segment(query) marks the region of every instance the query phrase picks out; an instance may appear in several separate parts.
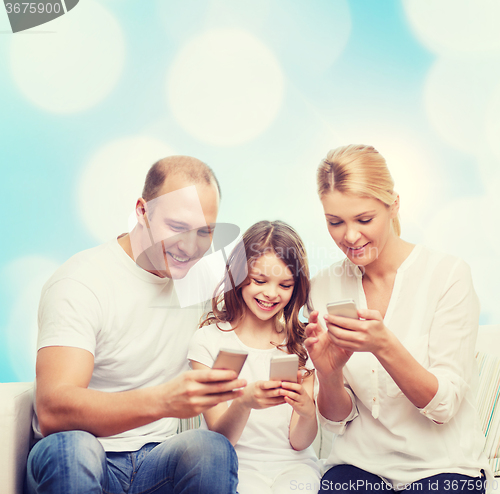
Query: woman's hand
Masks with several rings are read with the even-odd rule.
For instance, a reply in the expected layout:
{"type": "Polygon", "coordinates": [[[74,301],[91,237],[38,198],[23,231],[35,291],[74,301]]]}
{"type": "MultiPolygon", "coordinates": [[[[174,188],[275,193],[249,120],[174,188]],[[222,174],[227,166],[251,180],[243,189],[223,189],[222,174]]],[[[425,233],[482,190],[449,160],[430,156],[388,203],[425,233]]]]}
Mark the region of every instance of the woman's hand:
{"type": "Polygon", "coordinates": [[[332,335],[329,331],[323,331],[318,322],[318,311],[313,311],[309,317],[309,323],[306,327],[306,334],[307,338],[304,344],[313,362],[319,378],[321,375],[326,376],[332,373],[341,372],[344,366],[351,356],[353,352],[338,345],[332,335]]]}
{"type": "Polygon", "coordinates": [[[298,371],[298,379],[297,383],[285,381],[281,382],[281,388],[280,393],[284,398],[286,402],[291,405],[293,409],[298,415],[307,419],[314,419],[316,414],[316,410],[314,402],[302,384],[302,375],[300,371],[298,371]]]}
{"type": "Polygon", "coordinates": [[[358,316],[363,319],[360,320],[330,315],[325,315],[325,320],[328,328],[328,332],[334,344],[347,352],[368,352],[372,353],[376,356],[381,352],[388,349],[391,342],[395,337],[383,323],[383,319],[379,311],[366,309],[362,310],[358,310],[358,316]]]}
{"type": "Polygon", "coordinates": [[[246,407],[254,409],[263,409],[285,403],[284,397],[280,395],[281,387],[281,381],[257,381],[247,385],[244,389],[243,396],[237,399],[246,407]]]}

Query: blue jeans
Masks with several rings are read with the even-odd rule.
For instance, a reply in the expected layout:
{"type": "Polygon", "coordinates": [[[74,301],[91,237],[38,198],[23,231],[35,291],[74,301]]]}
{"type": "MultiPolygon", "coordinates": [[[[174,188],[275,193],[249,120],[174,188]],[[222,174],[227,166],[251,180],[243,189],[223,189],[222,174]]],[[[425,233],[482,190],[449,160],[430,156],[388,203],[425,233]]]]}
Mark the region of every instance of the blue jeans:
{"type": "Polygon", "coordinates": [[[28,457],[25,491],[28,494],[123,494],[147,494],[151,493],[164,494],[186,494],[201,493],[232,494],[236,492],[238,463],[234,449],[228,440],[223,436],[214,432],[203,430],[190,430],[170,438],[162,443],[149,443],[136,452],[105,452],[97,439],[91,434],[81,431],[62,432],[50,435],[35,444],[28,457]]]}
{"type": "MultiPolygon", "coordinates": [[[[330,468],[322,478],[319,493],[330,493],[334,492],[354,494],[395,494],[396,491],[389,486],[378,476],[351,465],[342,464],[330,468]]],[[[476,478],[454,473],[443,473],[416,481],[408,486],[401,486],[404,490],[399,491],[403,493],[407,491],[423,494],[451,494],[459,492],[466,494],[485,494],[485,479],[481,477],[476,478]]]]}

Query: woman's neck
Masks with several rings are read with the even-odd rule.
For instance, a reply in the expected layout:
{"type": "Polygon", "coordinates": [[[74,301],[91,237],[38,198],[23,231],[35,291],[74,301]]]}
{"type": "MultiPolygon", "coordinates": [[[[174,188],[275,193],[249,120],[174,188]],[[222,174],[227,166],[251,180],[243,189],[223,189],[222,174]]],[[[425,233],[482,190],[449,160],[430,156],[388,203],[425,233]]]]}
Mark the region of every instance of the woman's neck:
{"type": "Polygon", "coordinates": [[[398,269],[410,254],[414,247],[414,245],[401,239],[401,238],[395,235],[388,238],[383,250],[376,260],[364,267],[364,273],[363,278],[373,282],[375,280],[394,277],[398,269]]]}

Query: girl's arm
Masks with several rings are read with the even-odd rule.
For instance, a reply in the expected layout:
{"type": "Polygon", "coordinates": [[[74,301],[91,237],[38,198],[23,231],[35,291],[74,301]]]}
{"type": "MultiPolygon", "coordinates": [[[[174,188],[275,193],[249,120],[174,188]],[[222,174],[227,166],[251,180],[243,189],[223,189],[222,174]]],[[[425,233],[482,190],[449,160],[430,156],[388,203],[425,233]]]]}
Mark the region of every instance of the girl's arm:
{"type": "MultiPolygon", "coordinates": [[[[260,381],[249,384],[245,387],[243,397],[233,400],[229,406],[225,402],[206,410],[203,414],[208,427],[212,431],[218,432],[223,435],[230,441],[233,446],[238,442],[245,427],[249,417],[252,408],[266,408],[284,403],[284,399],[280,394],[279,382],[271,381],[260,381]]],[[[196,370],[208,369],[210,368],[198,362],[191,360],[192,368],[196,370]]]]}
{"type": "MultiPolygon", "coordinates": [[[[286,402],[290,404],[293,408],[290,426],[289,441],[294,450],[302,450],[311,445],[315,438],[317,433],[317,427],[316,410],[313,398],[314,378],[314,373],[303,380],[301,384],[287,382],[282,382],[282,389],[281,393],[285,398],[286,402]]],[[[300,383],[301,375],[299,370],[298,374],[300,383]]]]}

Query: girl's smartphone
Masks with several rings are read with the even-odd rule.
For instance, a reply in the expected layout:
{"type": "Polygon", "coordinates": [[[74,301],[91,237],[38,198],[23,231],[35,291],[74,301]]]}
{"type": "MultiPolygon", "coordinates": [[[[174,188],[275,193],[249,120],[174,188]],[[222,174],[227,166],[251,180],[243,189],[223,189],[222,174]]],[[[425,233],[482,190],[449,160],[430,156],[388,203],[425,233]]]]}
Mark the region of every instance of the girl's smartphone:
{"type": "Polygon", "coordinates": [[[214,369],[232,370],[239,374],[245,362],[248,355],[248,352],[240,350],[223,349],[221,348],[212,367],[214,369]]]}
{"type": "Polygon", "coordinates": [[[298,362],[298,355],[293,354],[291,355],[286,355],[273,357],[271,360],[270,369],[270,381],[282,381],[297,382],[298,362]]]}
{"type": "Polygon", "coordinates": [[[358,317],[356,305],[354,299],[349,299],[327,304],[327,309],[328,313],[332,315],[346,317],[355,319],[359,319],[358,317]]]}

